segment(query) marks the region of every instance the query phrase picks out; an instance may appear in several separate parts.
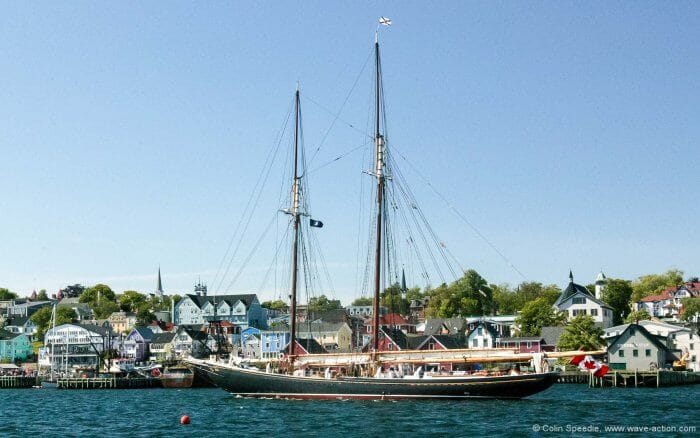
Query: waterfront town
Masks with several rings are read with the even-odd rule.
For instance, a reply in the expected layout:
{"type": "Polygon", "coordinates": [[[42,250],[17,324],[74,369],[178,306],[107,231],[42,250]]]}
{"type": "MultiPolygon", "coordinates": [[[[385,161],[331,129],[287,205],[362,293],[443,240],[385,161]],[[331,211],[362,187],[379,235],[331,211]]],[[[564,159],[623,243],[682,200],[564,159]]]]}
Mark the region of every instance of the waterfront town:
{"type": "MultiPolygon", "coordinates": [[[[522,353],[604,349],[606,366],[615,371],[653,372],[659,370],[700,373],[698,332],[700,309],[700,281],[696,278],[683,278],[679,271],[641,277],[633,281],[610,279],[601,271],[585,285],[575,281],[572,271],[560,286],[525,282],[513,289],[505,285],[489,284],[471,269],[457,282],[424,292],[397,284],[383,291],[380,309],[379,351],[473,349],[514,349],[522,353]]],[[[263,301],[255,294],[216,295],[208,293],[208,287],[199,280],[190,293],[165,294],[160,269],[152,293],[144,294],[129,290],[118,295],[103,283],[88,288],[75,284],[50,295],[42,290],[25,297],[0,288],[0,375],[34,375],[51,370],[63,378],[91,377],[107,371],[123,375],[140,367],[150,373],[154,366],[172,366],[187,357],[203,357],[226,352],[251,361],[263,362],[284,357],[290,343],[288,306],[281,300],[263,301]],[[131,368],[119,368],[118,364],[129,363],[131,368]]],[[[366,350],[372,337],[372,300],[360,297],[347,306],[321,295],[298,307],[297,354],[349,352],[366,350]]]]}

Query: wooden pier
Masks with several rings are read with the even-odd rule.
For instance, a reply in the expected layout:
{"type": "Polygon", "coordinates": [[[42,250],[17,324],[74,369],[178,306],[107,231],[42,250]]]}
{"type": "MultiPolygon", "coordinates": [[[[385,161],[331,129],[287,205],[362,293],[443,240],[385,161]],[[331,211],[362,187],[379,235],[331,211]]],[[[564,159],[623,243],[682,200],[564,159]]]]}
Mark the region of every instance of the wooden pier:
{"type": "Polygon", "coordinates": [[[633,370],[631,371],[613,371],[602,377],[595,377],[591,374],[582,372],[561,372],[556,383],[572,383],[587,384],[591,387],[626,387],[637,388],[664,387],[696,384],[700,384],[700,372],[678,371],[663,370],[651,371],[641,371],[633,370]]]}
{"type": "Polygon", "coordinates": [[[0,376],[0,388],[31,388],[36,385],[37,380],[36,377],[18,376],[0,376]]]}
{"type": "Polygon", "coordinates": [[[157,388],[162,387],[159,379],[149,378],[115,378],[73,378],[59,379],[57,382],[57,389],[134,389],[157,388]]]}

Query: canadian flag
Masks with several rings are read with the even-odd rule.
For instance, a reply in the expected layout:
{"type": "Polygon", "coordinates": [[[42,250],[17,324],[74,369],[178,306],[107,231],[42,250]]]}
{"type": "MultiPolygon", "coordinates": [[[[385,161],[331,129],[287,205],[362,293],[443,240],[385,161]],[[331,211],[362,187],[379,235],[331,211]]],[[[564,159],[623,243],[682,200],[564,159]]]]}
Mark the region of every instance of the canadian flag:
{"type": "Polygon", "coordinates": [[[599,361],[595,360],[592,356],[588,355],[577,355],[572,358],[570,362],[572,364],[578,366],[581,371],[592,373],[595,377],[602,377],[607,374],[609,369],[608,365],[599,361]]]}

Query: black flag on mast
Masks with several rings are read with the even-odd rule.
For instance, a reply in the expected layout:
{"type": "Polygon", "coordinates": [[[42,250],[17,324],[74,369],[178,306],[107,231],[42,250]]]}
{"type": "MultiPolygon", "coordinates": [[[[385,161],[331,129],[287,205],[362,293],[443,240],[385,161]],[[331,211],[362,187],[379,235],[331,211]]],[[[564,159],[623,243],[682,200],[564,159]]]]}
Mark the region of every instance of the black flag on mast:
{"type": "Polygon", "coordinates": [[[324,223],[318,220],[310,219],[309,225],[312,227],[322,228],[324,223]]]}

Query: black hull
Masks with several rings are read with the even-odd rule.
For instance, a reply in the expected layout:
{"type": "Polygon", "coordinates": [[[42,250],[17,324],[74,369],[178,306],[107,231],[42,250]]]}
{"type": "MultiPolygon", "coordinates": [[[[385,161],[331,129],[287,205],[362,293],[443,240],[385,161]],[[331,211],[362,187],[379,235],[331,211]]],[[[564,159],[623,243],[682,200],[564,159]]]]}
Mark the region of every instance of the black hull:
{"type": "Polygon", "coordinates": [[[468,377],[438,377],[418,379],[384,379],[344,377],[333,379],[294,376],[268,373],[255,370],[199,362],[191,364],[196,374],[200,374],[215,385],[231,393],[245,397],[259,397],[301,399],[457,399],[480,398],[519,399],[547,390],[556,380],[557,373],[529,374],[514,376],[468,377]]]}

